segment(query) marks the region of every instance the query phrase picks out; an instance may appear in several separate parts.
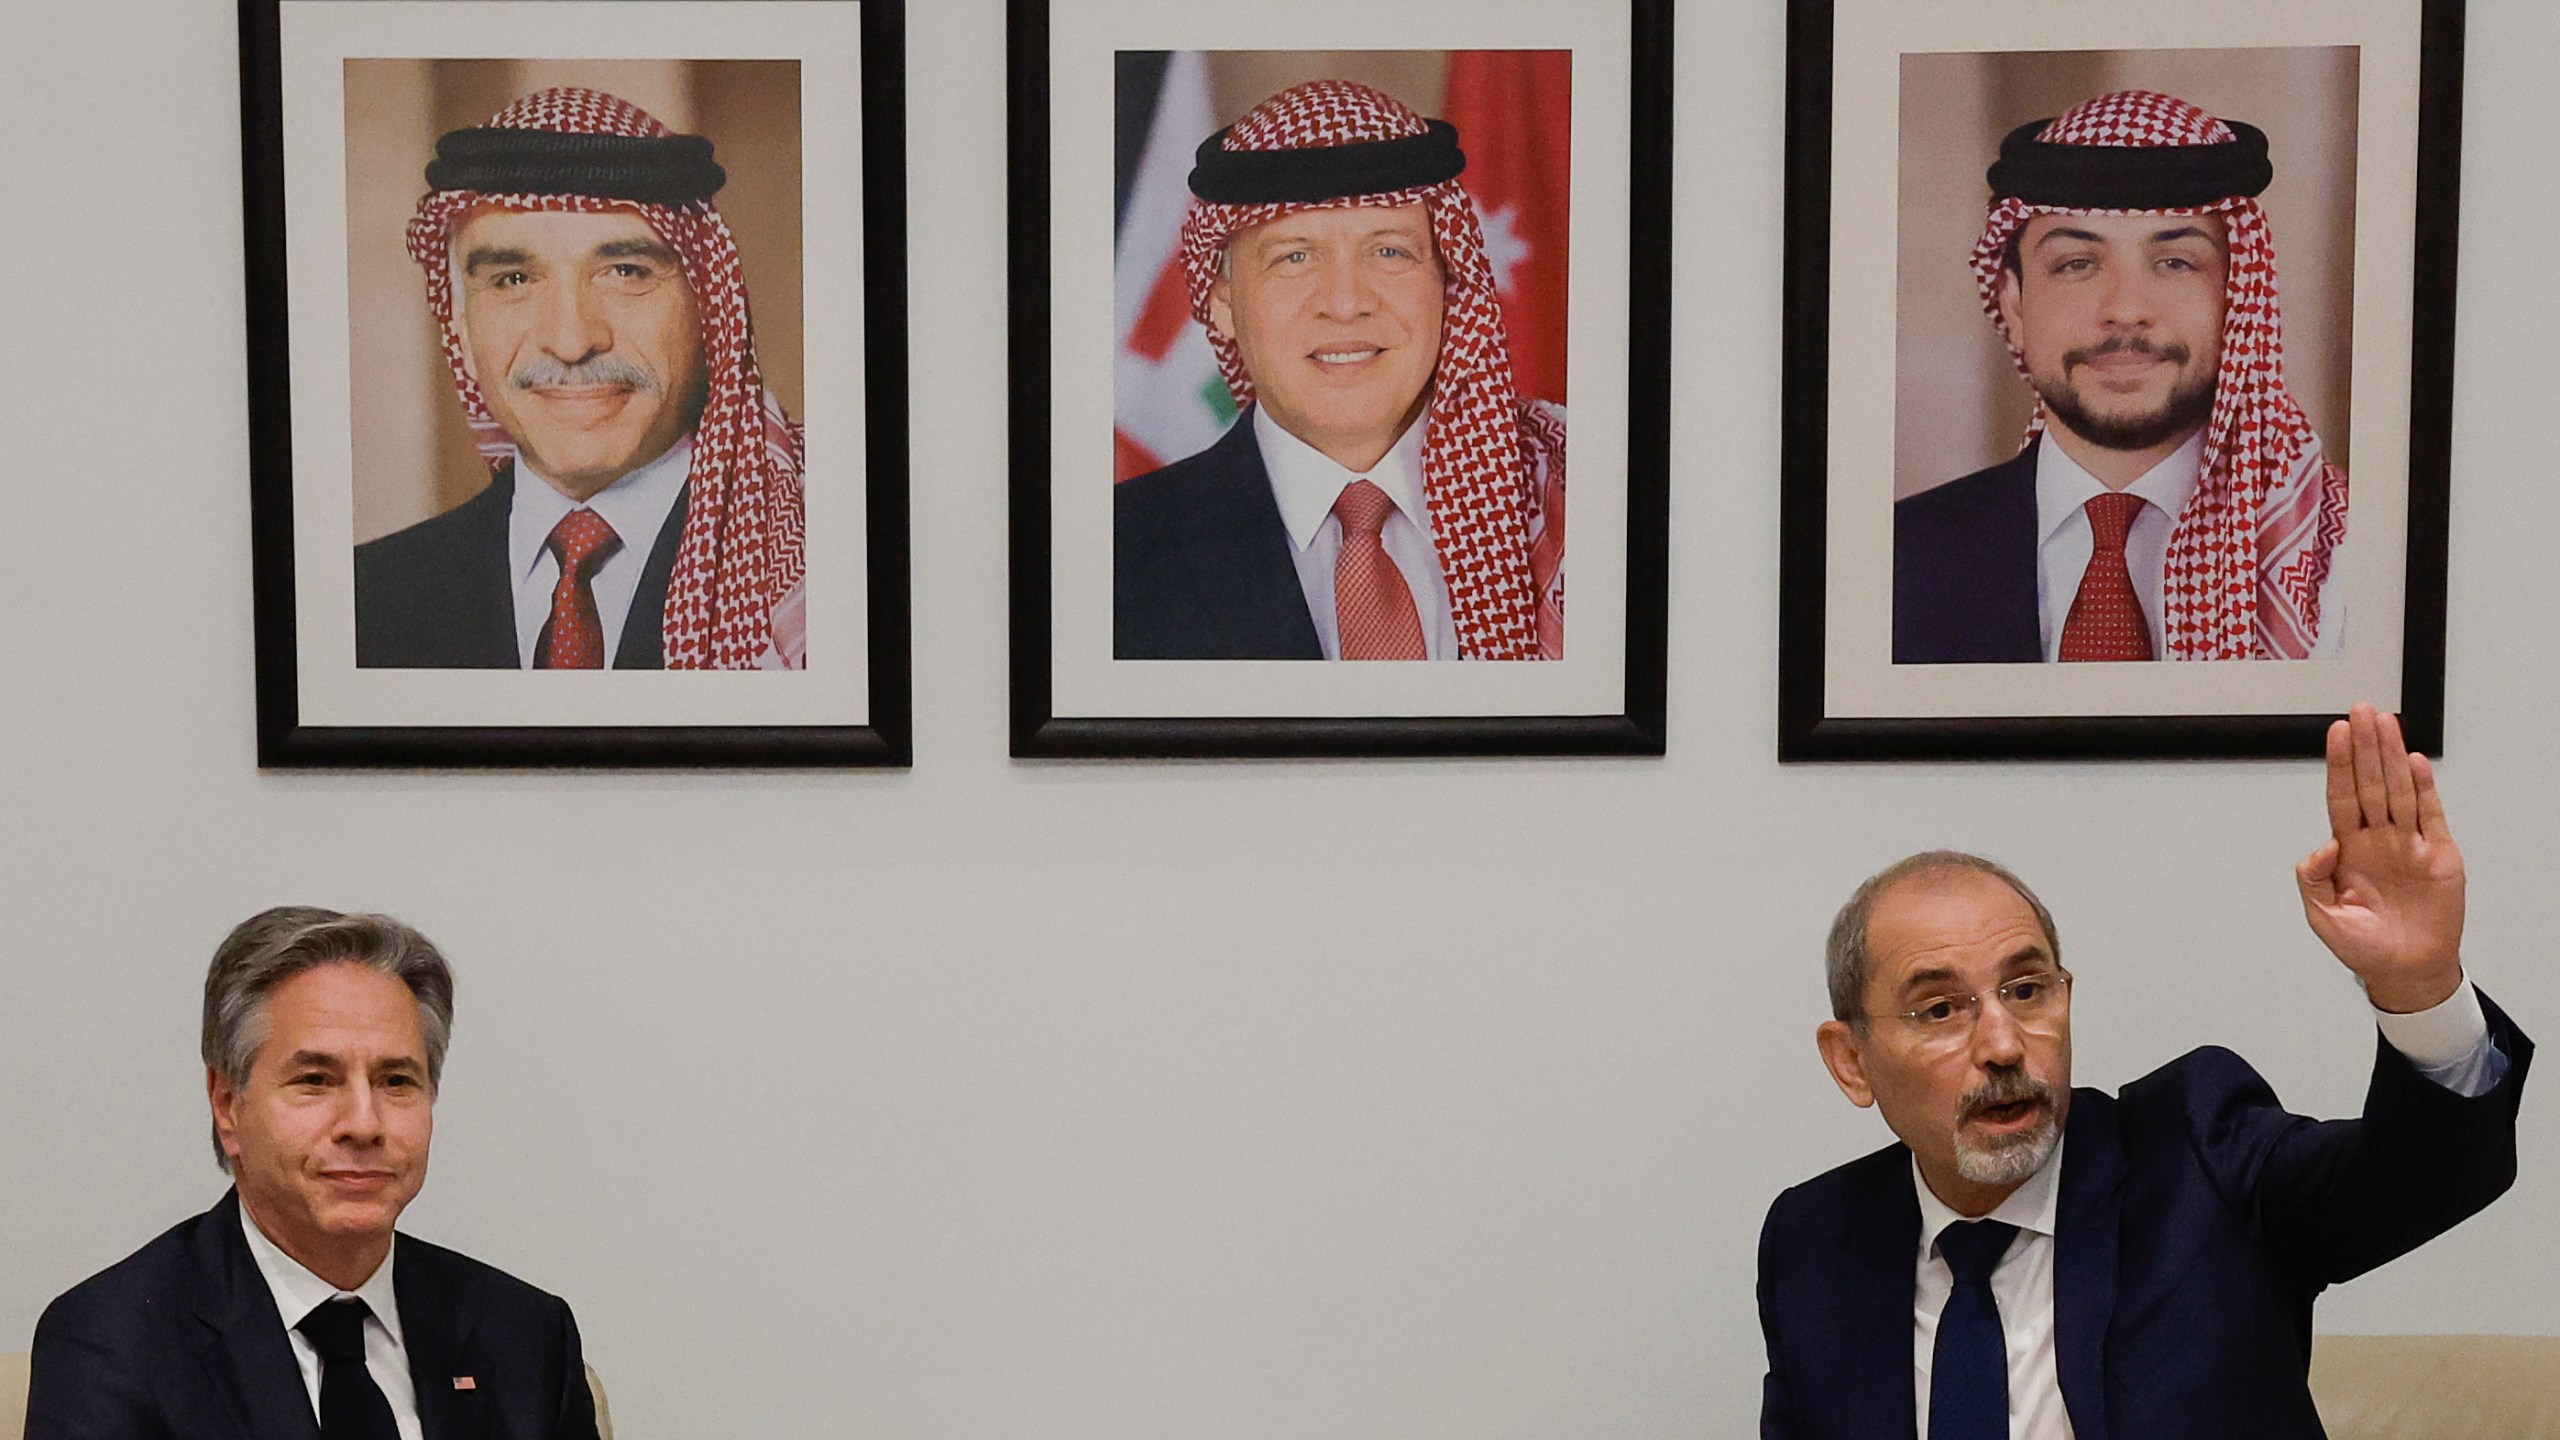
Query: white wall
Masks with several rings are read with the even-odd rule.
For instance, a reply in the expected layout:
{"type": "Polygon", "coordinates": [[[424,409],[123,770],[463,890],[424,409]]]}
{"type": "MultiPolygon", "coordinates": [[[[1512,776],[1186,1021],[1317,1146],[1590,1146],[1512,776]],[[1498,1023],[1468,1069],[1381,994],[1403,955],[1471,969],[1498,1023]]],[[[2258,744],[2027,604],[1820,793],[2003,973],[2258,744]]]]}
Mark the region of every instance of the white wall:
{"type": "MultiPolygon", "coordinates": [[[[2047,892],[2082,976],[2081,1078],[2110,1086],[2206,1040],[2250,1054],[2298,1108],[2352,1109],[2372,1043],[2354,991],[2299,925],[2287,868],[2321,828],[2310,764],[1782,768],[1773,761],[1782,7],[1690,4],[1681,13],[1671,757],[1661,762],[1027,765],[1005,759],[1003,20],[995,0],[913,5],[917,766],[901,775],[262,776],[253,765],[233,9],[219,0],[14,5],[0,67],[6,483],[0,570],[0,1349],[21,1346],[47,1298],[214,1198],[192,1034],[201,965],[229,922],[279,900],[391,909],[456,955],[464,988],[434,1176],[412,1226],[572,1297],[630,1437],[1650,1437],[1748,1434],[1761,1362],[1749,1286],[1758,1218],[1775,1190],[1882,1139],[1823,1079],[1812,1050],[1819,931],[1855,877],[1904,850],[1948,843],[2011,857],[2047,892]],[[564,826],[595,838],[572,904],[512,858],[564,826]]],[[[2473,972],[2532,1027],[2560,1034],[2548,915],[2554,823],[2551,387],[2557,14],[2536,0],[2473,0],[2446,788],[2474,870],[2473,972]]],[[[2329,1328],[2560,1331],[2546,1232],[2560,1216],[2560,1128],[2548,1093],[2527,1102],[2524,1180],[2484,1219],[2326,1302],[2329,1328]]]]}

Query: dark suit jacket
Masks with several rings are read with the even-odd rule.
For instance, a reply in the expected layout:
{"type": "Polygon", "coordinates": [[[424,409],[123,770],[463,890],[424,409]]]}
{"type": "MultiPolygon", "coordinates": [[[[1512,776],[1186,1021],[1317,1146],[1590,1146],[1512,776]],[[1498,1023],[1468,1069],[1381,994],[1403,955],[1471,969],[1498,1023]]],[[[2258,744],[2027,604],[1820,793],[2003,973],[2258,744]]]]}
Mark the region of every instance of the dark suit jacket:
{"type": "MultiPolygon", "coordinates": [[[[127,1259],[71,1289],[47,1308],[34,1333],[27,1440],[317,1440],[320,1431],[278,1310],[245,1240],[235,1191],[203,1215],[181,1222],[127,1259]]],[[[397,1237],[393,1280],[425,1440],[595,1440],[596,1426],[575,1323],[565,1302],[481,1263],[403,1234],[397,1237]],[[472,1377],[474,1389],[455,1389],[460,1376],[472,1377]]]]}
{"type": "Polygon", "coordinates": [[[1322,659],[1322,650],[1293,561],[1293,547],[1270,487],[1248,408],[1211,449],[1115,486],[1114,597],[1114,656],[1119,659],[1322,659]]]}
{"type": "Polygon", "coordinates": [[[1893,658],[1895,664],[1983,662],[2041,662],[2043,651],[2037,596],[2036,460],[2039,440],[2008,461],[1895,503],[1893,658]]]}
{"type": "MultiPolygon", "coordinates": [[[[2320,1122],[2287,1113],[2247,1063],[2221,1048],[2200,1049],[2125,1087],[2120,1098],[2075,1089],[2063,1148],[2054,1261],[2057,1378],[2078,1440],[2317,1440],[2323,1433],[2307,1390],[2312,1303],[2318,1292],[2405,1253],[2482,1208],[2512,1183],[2516,1162],[2514,1117],[2533,1046],[2493,1004],[2489,1031],[2510,1062],[2504,1081],[2481,1097],[2463,1098],[2428,1079],[2381,1043],[2361,1120],[2320,1122]]],[[[1912,1367],[1919,1216],[1908,1150],[1896,1144],[1787,1191],[1772,1206],[1760,1241],[1758,1298],[1771,1369],[1764,1383],[1762,1437],[1907,1440],[1918,1432],[1912,1367]]]]}
{"type": "MultiPolygon", "coordinates": [[[[445,513],[354,548],[357,666],[399,668],[518,668],[520,663],[508,552],[509,519],[515,473],[511,464],[477,495],[445,513]]],[[[680,494],[646,559],[614,659],[614,669],[663,669],[662,619],[667,589],[685,518],[687,497],[680,494]]]]}

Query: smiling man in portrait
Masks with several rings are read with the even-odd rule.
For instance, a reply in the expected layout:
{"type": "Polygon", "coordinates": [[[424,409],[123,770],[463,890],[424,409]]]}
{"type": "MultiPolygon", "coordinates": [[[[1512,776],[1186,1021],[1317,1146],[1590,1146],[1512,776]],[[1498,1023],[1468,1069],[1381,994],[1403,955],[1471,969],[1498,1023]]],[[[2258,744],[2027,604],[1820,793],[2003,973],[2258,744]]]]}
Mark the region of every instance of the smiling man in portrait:
{"type": "Polygon", "coordinates": [[[1114,654],[1119,659],[1528,659],[1560,657],[1564,422],[1561,407],[1517,397],[1493,272],[1472,203],[1456,181],[1467,165],[1456,131],[1367,86],[1321,79],[1276,94],[1199,146],[1181,252],[1193,317],[1205,328],[1241,416],[1212,448],[1115,487],[1114,654]]]}
{"type": "Polygon", "coordinates": [[[727,180],[704,137],[675,134],[635,106],[596,91],[559,88],[524,97],[480,126],[442,136],[409,235],[462,404],[492,474],[488,486],[454,509],[355,548],[356,663],[370,668],[796,668],[803,663],[802,431],[761,383],[735,242],[711,199],[727,180]]]}
{"type": "Polygon", "coordinates": [[[2344,621],[2333,577],[2346,526],[2347,485],[2284,382],[2273,237],[2258,198],[2274,177],[2264,133],[2163,94],[2123,90],[2011,131],[1989,173],[1990,217],[1970,257],[1979,297],[2037,402],[2025,446],[2012,459],[1895,504],[1893,658],[1899,664],[2305,658],[2337,653],[2344,621]]]}

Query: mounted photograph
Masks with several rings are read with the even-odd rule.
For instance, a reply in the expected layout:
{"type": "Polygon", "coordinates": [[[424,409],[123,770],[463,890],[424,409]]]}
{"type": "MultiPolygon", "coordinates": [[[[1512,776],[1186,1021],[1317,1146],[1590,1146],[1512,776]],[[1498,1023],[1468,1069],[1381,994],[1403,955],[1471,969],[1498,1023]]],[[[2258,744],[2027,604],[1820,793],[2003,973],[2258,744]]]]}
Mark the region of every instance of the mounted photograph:
{"type": "Polygon", "coordinates": [[[2357,0],[2315,25],[2191,6],[2143,17],[2061,16],[2003,0],[1970,0],[1914,15],[1858,0],[1802,0],[1792,9],[1781,729],[1782,758],[2318,754],[2325,719],[2358,695],[2397,696],[2405,724],[2431,748],[2440,722],[2449,415],[2460,12],[2442,3],[2357,0]]]}
{"type": "Polygon", "coordinates": [[[1452,16],[1440,5],[1320,7],[1286,49],[1263,43],[1264,17],[1127,2],[1067,14],[1016,4],[1015,734],[1016,754],[1658,752],[1664,408],[1658,271],[1668,220],[1660,121],[1669,81],[1634,38],[1669,22],[1658,6],[1554,18],[1452,16]],[[1505,48],[1383,48],[1436,16],[1505,48]],[[1203,34],[1220,48],[1156,48],[1175,36],[1203,34]],[[1567,550],[1567,473],[1577,538],[1567,550]],[[1306,49],[1310,36],[1365,48],[1306,49]]]}
{"type": "Polygon", "coordinates": [[[605,33],[523,0],[347,6],[272,0],[244,8],[249,191],[254,511],[260,568],[261,761],[268,764],[901,763],[906,719],[903,205],[899,12],[872,2],[648,6],[605,33]]]}

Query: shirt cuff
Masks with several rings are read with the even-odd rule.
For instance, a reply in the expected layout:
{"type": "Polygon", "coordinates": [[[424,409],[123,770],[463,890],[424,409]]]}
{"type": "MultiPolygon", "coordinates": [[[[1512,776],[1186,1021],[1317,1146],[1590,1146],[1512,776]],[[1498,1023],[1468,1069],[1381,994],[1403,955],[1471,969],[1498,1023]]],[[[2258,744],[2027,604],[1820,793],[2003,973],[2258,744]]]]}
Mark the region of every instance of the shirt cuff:
{"type": "Polygon", "coordinates": [[[2408,1014],[2374,1011],[2383,1038],[2427,1078],[2464,1097],[2475,1097],[2488,1092],[2503,1080],[2508,1068],[2507,1059],[2490,1037],[2478,994],[2466,976],[2450,998],[2429,1010],[2408,1014]]]}
{"type": "Polygon", "coordinates": [[[2470,1056],[2487,1036],[2487,1024],[2477,991],[2466,975],[2451,996],[2431,1009],[2405,1014],[2374,1009],[2375,1019],[2385,1040],[2421,1070],[2440,1068],[2470,1056]]]}

